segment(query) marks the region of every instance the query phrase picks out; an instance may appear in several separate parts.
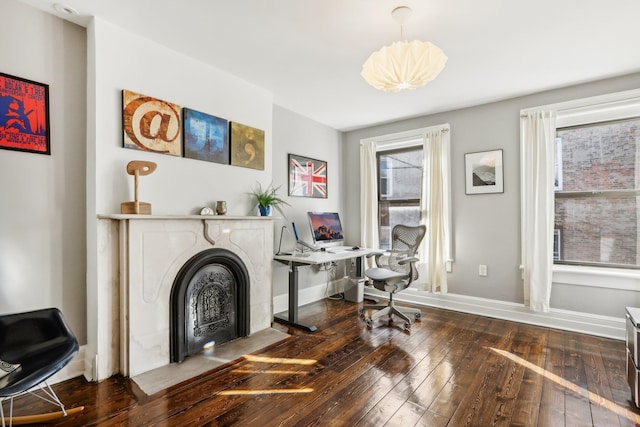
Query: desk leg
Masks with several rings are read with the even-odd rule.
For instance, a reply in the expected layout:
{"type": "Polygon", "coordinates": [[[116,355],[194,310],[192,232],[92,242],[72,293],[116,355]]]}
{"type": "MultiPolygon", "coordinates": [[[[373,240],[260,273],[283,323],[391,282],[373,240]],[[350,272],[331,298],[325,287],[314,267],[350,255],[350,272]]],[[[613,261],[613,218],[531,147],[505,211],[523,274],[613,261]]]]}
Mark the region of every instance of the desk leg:
{"type": "Polygon", "coordinates": [[[298,269],[296,264],[291,264],[289,272],[289,300],[287,317],[283,314],[276,314],[273,319],[281,323],[301,328],[312,333],[317,330],[316,326],[303,323],[298,321],[298,269]]]}

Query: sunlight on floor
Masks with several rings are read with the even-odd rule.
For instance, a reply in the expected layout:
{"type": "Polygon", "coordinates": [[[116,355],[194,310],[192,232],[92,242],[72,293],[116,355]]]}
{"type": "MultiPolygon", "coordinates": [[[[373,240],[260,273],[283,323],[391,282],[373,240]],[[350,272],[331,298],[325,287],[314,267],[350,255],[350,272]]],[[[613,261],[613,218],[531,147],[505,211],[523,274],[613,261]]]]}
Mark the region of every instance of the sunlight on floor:
{"type": "Polygon", "coordinates": [[[251,395],[274,394],[293,394],[310,393],[315,390],[312,388],[303,388],[299,389],[274,389],[252,390],[230,390],[222,391],[215,394],[219,395],[223,396],[228,395],[251,395]]]}
{"type": "Polygon", "coordinates": [[[309,373],[306,371],[298,371],[276,370],[263,370],[257,369],[253,370],[245,369],[236,369],[231,371],[234,373],[252,374],[255,373],[265,374],[282,375],[306,375],[309,373]]]}
{"type": "Polygon", "coordinates": [[[279,358],[250,355],[244,355],[244,359],[251,362],[271,363],[288,364],[311,365],[317,363],[317,360],[311,359],[279,358]]]}
{"type": "Polygon", "coordinates": [[[560,385],[572,391],[581,396],[588,398],[590,402],[597,404],[637,424],[640,424],[640,415],[636,414],[630,410],[619,405],[592,392],[574,384],[567,380],[513,354],[499,349],[491,348],[489,349],[511,360],[560,385]]]}
{"type": "MultiPolygon", "coordinates": [[[[309,366],[317,363],[318,360],[310,359],[283,358],[260,356],[249,354],[242,357],[247,361],[257,363],[277,364],[288,365],[298,365],[309,366]]],[[[230,395],[251,395],[274,394],[291,394],[310,393],[315,390],[312,388],[302,388],[298,389],[275,389],[241,390],[226,390],[215,394],[223,396],[230,395]]],[[[305,375],[309,373],[304,371],[299,372],[283,370],[235,369],[233,373],[262,374],[305,375]]]]}

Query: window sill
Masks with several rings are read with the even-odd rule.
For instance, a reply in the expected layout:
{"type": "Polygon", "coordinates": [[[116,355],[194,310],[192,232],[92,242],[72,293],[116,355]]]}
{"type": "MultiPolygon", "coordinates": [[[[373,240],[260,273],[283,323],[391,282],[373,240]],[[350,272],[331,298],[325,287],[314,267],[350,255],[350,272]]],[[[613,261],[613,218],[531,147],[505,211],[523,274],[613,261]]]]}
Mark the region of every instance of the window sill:
{"type": "Polygon", "coordinates": [[[553,265],[553,283],[602,288],[622,290],[640,291],[640,271],[636,270],[597,267],[558,265],[553,265]]]}

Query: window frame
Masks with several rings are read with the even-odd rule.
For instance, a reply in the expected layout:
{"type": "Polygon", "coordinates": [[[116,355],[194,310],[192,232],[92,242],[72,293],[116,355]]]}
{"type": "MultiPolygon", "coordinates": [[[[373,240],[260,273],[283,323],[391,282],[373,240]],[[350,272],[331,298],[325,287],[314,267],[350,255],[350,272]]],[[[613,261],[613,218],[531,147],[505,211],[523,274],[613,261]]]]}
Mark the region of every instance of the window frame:
{"type": "MultiPolygon", "coordinates": [[[[521,117],[530,112],[541,111],[556,111],[556,129],[580,124],[634,117],[640,115],[640,89],[620,92],[529,108],[520,110],[521,117]]],[[[619,290],[640,291],[640,271],[635,269],[557,264],[552,262],[552,283],[560,284],[619,290]]]]}
{"type": "MultiPolygon", "coordinates": [[[[444,132],[450,132],[450,126],[448,122],[443,124],[383,135],[360,139],[360,147],[370,144],[374,145],[376,153],[404,147],[421,145],[425,151],[423,155],[427,156],[428,133],[437,130],[444,132]]],[[[449,189],[445,193],[445,200],[444,204],[446,212],[445,227],[446,250],[445,261],[446,271],[451,273],[454,260],[454,233],[452,223],[453,219],[451,197],[451,188],[452,184],[451,171],[453,164],[451,154],[451,144],[448,140],[446,149],[442,154],[442,161],[446,163],[446,174],[444,186],[449,189]]],[[[361,182],[361,214],[364,219],[361,228],[361,239],[368,233],[364,228],[368,230],[373,223],[372,218],[368,217],[362,210],[368,208],[371,201],[375,202],[376,217],[375,224],[378,229],[378,222],[377,190],[375,195],[367,192],[363,199],[363,180],[367,180],[368,175],[363,175],[361,182]]],[[[421,260],[428,260],[427,254],[422,254],[421,260]]],[[[429,213],[424,212],[421,207],[421,216],[429,213]]],[[[423,189],[429,195],[430,189],[423,189]]],[[[430,171],[422,171],[428,174],[430,171]]],[[[379,242],[380,236],[377,236],[379,242]]]]}

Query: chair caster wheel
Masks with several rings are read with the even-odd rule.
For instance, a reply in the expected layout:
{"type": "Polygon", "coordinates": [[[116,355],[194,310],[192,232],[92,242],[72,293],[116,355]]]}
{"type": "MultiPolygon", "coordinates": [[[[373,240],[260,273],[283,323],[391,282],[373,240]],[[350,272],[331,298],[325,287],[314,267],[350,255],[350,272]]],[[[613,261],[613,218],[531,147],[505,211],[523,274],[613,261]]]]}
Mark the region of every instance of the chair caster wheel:
{"type": "Polygon", "coordinates": [[[421,313],[416,313],[414,317],[416,321],[420,320],[421,318],[421,313]]]}
{"type": "Polygon", "coordinates": [[[361,307],[358,311],[359,317],[363,318],[364,320],[364,309],[362,308],[361,307]]]}
{"type": "Polygon", "coordinates": [[[409,332],[411,327],[411,323],[409,322],[405,322],[404,327],[405,332],[409,332]]]}
{"type": "Polygon", "coordinates": [[[367,328],[372,329],[373,325],[373,320],[370,318],[366,318],[365,321],[367,328]]]}

